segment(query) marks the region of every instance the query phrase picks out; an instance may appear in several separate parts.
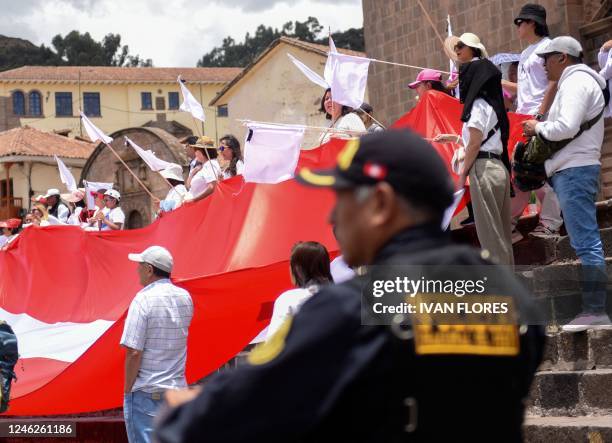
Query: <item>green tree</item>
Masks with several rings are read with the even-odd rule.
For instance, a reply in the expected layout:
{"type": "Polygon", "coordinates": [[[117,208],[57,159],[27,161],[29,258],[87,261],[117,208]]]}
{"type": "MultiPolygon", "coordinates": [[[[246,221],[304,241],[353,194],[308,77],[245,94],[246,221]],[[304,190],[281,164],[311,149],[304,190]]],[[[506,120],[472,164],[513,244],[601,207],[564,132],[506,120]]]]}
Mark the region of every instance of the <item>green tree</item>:
{"type": "MultiPolygon", "coordinates": [[[[231,37],[224,38],[222,44],[203,55],[197,63],[197,67],[244,67],[250,63],[275,40],[282,36],[295,38],[308,42],[319,43],[327,45],[327,36],[321,35],[324,31],[317,18],[309,17],[305,22],[294,21],[285,23],[280,30],[260,24],[253,35],[247,32],[243,42],[238,43],[231,37]]],[[[356,29],[352,28],[346,31],[333,33],[332,35],[338,47],[359,51],[363,51],[364,46],[363,35],[363,29],[356,29]]]]}

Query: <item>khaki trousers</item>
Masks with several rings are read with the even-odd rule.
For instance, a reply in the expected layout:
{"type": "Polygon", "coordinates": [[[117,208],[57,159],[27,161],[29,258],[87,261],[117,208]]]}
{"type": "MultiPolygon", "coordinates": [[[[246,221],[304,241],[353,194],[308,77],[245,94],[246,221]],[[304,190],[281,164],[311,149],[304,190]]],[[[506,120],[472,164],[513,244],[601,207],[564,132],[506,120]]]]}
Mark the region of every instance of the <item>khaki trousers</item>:
{"type": "Polygon", "coordinates": [[[490,258],[493,262],[505,265],[513,265],[514,261],[511,237],[511,214],[510,177],[508,172],[501,161],[496,159],[476,159],[469,173],[471,198],[477,235],[482,248],[490,253],[490,258]]]}

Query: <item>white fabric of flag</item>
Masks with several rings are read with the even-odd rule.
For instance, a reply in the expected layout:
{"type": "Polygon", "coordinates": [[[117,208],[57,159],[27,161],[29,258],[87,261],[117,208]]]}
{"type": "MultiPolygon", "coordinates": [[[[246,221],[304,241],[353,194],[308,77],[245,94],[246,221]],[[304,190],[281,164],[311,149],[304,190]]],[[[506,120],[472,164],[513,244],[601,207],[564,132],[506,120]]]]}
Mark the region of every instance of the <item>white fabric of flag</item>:
{"type": "Polygon", "coordinates": [[[309,80],[325,89],[330,87],[326,80],[303,63],[295,57],[288,53],[287,55],[294,64],[309,80]]]}
{"type": "Polygon", "coordinates": [[[451,222],[453,216],[465,192],[465,188],[462,188],[454,193],[453,203],[445,210],[441,227],[443,231],[447,230],[451,222]]]}
{"type": "Polygon", "coordinates": [[[368,58],[352,56],[338,53],[330,53],[328,57],[332,59],[333,69],[333,78],[331,82],[331,91],[334,102],[353,108],[359,108],[364,101],[370,60],[368,58]]]}
{"type": "Polygon", "coordinates": [[[162,160],[156,157],[155,153],[150,150],[145,150],[140,147],[127,137],[125,137],[126,142],[132,147],[141,158],[149,167],[154,172],[160,171],[167,168],[173,165],[173,163],[162,160]]]}
{"type": "Polygon", "coordinates": [[[84,127],[90,139],[94,142],[99,140],[109,144],[114,140],[105,134],[91,122],[82,111],[80,114],[82,121],[84,127]]]}
{"type": "Polygon", "coordinates": [[[304,137],[305,127],[301,126],[277,126],[254,122],[250,122],[246,124],[249,131],[244,146],[244,170],[243,175],[245,182],[263,183],[274,184],[293,178],[299,157],[300,149],[304,137]]]}
{"type": "Polygon", "coordinates": [[[324,70],[324,78],[327,84],[331,86],[333,78],[334,64],[334,59],[329,55],[332,53],[337,53],[337,49],[331,35],[329,37],[329,51],[328,56],[324,70]]]}
{"type": "Polygon", "coordinates": [[[188,89],[183,82],[180,75],[177,80],[180,86],[183,98],[183,102],[179,108],[181,111],[188,112],[195,118],[203,122],[205,121],[205,115],[204,110],[202,106],[195,98],[188,89]]]}
{"type": "MultiPolygon", "coordinates": [[[[449,59],[449,68],[450,76],[448,80],[453,81],[457,78],[458,74],[457,72],[457,68],[454,61],[451,59],[449,59]]],[[[447,34],[448,38],[453,36],[452,32],[452,28],[450,19],[450,15],[447,15],[447,34]]],[[[455,89],[455,97],[459,98],[459,87],[458,85],[455,89]]]]}
{"type": "Polygon", "coordinates": [[[87,207],[90,211],[96,209],[95,202],[93,194],[97,193],[100,189],[104,189],[108,190],[113,188],[113,183],[95,182],[84,181],[84,184],[86,192],[86,197],[87,207]]]}
{"type": "Polygon", "coordinates": [[[73,175],[60,158],[55,155],[54,156],[58,166],[61,181],[65,184],[68,191],[73,192],[77,191],[77,186],[76,181],[73,175]]]}

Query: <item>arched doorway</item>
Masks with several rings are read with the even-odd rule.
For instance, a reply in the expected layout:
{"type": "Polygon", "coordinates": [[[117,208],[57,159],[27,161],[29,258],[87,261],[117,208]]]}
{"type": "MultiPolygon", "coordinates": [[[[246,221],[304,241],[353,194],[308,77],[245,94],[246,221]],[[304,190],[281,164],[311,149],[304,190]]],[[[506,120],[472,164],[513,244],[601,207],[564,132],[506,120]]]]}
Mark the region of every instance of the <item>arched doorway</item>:
{"type": "Polygon", "coordinates": [[[136,229],[144,227],[143,218],[139,211],[135,210],[134,210],[129,213],[126,229],[136,229]]]}

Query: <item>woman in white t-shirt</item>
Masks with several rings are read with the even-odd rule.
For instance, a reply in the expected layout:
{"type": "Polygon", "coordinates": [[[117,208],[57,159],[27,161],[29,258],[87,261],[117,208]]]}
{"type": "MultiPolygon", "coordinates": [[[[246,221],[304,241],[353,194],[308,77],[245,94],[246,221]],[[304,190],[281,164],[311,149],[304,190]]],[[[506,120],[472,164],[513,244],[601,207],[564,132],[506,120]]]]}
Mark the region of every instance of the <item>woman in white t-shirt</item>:
{"type": "Polygon", "coordinates": [[[334,129],[339,131],[325,131],[321,136],[319,140],[320,145],[327,143],[332,137],[337,138],[350,138],[359,136],[359,133],[364,133],[367,131],[363,122],[360,117],[356,114],[352,108],[345,106],[333,101],[331,93],[331,89],[328,88],[322,98],[321,103],[320,111],[325,113],[326,119],[331,120],[330,129],[334,129]],[[351,132],[341,133],[342,130],[351,132]]]}
{"type": "Polygon", "coordinates": [[[238,140],[235,136],[230,134],[223,136],[220,140],[219,152],[221,153],[221,157],[227,162],[227,166],[223,170],[223,177],[226,179],[243,174],[244,166],[240,144],[238,140]]]}
{"type": "Polygon", "coordinates": [[[160,203],[160,214],[164,212],[169,212],[181,206],[186,198],[187,198],[188,192],[184,184],[183,169],[179,164],[173,164],[160,172],[160,175],[168,181],[172,187],[168,192],[165,198],[160,203]]]}
{"type": "Polygon", "coordinates": [[[214,142],[211,138],[203,136],[198,139],[198,143],[192,146],[195,151],[195,158],[197,162],[197,166],[191,171],[185,185],[189,191],[186,201],[197,201],[209,196],[213,193],[218,183],[223,178],[223,174],[217,159],[217,151],[214,147],[214,142]]]}
{"type": "Polygon", "coordinates": [[[322,285],[332,284],[333,280],[330,271],[330,261],[328,252],[324,246],[317,242],[311,241],[307,242],[299,242],[292,248],[290,260],[290,273],[291,281],[297,288],[286,291],[279,296],[275,301],[271,320],[267,332],[267,340],[279,329],[282,324],[297,313],[304,302],[314,295],[322,285]]]}
{"type": "Polygon", "coordinates": [[[105,207],[99,212],[95,216],[100,223],[100,230],[104,231],[115,230],[120,230],[123,228],[125,221],[125,215],[119,205],[121,197],[119,192],[111,188],[104,193],[104,199],[105,207]]]}

